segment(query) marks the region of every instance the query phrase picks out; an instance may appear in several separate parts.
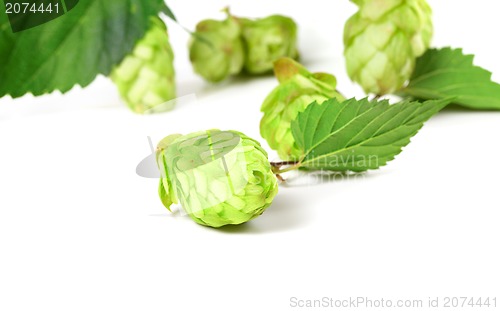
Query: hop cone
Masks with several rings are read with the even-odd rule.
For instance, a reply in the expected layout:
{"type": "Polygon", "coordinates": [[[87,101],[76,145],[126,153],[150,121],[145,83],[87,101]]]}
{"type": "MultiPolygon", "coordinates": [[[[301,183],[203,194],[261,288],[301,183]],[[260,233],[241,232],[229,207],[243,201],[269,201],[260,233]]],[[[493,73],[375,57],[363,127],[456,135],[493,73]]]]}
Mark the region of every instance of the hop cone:
{"type": "Polygon", "coordinates": [[[244,57],[243,44],[241,38],[241,28],[239,22],[228,13],[227,19],[223,21],[209,20],[205,20],[198,23],[189,48],[190,58],[195,72],[202,76],[206,80],[212,82],[219,82],[225,79],[231,75],[238,74],[242,69],[244,61],[244,57]]]}
{"type": "Polygon", "coordinates": [[[255,74],[261,74],[272,70],[274,61],[282,57],[289,57],[294,59],[298,57],[297,44],[297,25],[292,19],[284,16],[274,15],[261,19],[254,20],[244,19],[240,19],[243,26],[242,34],[245,45],[246,54],[245,69],[248,73],[255,74]]]}
{"type": "Polygon", "coordinates": [[[430,45],[433,29],[431,14],[431,9],[425,0],[353,0],[359,7],[359,11],[346,22],[344,33],[345,54],[347,70],[352,80],[360,84],[366,92],[381,95],[392,93],[401,88],[410,77],[414,69],[416,58],[422,55],[430,45]]]}
{"type": "Polygon", "coordinates": [[[175,85],[175,73],[173,63],[174,55],[170,45],[167,30],[163,21],[157,17],[151,18],[150,28],[146,34],[136,45],[132,53],[125,58],[120,65],[113,70],[111,78],[116,85],[122,97],[130,108],[132,110],[137,113],[143,113],[156,107],[165,110],[173,108],[173,104],[159,106],[175,98],[176,94],[175,85]]]}
{"type": "Polygon", "coordinates": [[[214,227],[219,227],[230,224],[240,224],[248,221],[262,214],[272,201],[277,192],[277,182],[267,158],[267,153],[263,150],[258,142],[236,131],[209,130],[190,134],[185,136],[177,135],[169,136],[160,142],[157,153],[157,161],[162,175],[159,190],[161,200],[167,208],[173,203],[180,203],[189,216],[198,224],[214,227]]]}
{"type": "Polygon", "coordinates": [[[261,120],[260,127],[260,131],[263,138],[266,139],[271,148],[277,151],[281,159],[286,160],[299,160],[303,154],[296,144],[291,131],[291,123],[297,116],[299,112],[304,111],[309,104],[315,101],[319,103],[334,97],[341,101],[345,100],[336,90],[336,78],[332,75],[324,73],[311,73],[300,64],[289,58],[282,58],[275,62],[274,67],[275,74],[280,83],[267,97],[262,105],[261,110],[264,114],[261,120]]]}

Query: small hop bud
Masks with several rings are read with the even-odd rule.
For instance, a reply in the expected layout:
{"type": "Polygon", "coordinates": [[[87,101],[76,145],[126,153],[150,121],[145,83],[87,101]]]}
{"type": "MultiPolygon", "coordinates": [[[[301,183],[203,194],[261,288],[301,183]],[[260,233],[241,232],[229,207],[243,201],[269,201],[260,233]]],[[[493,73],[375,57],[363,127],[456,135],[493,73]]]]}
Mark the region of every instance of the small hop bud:
{"type": "Polygon", "coordinates": [[[180,203],[183,208],[192,219],[199,224],[212,227],[219,227],[230,224],[236,225],[246,222],[262,214],[271,203],[277,192],[277,180],[272,171],[267,155],[258,142],[241,133],[234,131],[209,130],[185,135],[171,135],[162,140],[158,146],[157,153],[157,160],[162,176],[159,188],[160,199],[169,210],[172,203],[180,203]]]}
{"type": "Polygon", "coordinates": [[[346,22],[344,33],[345,54],[347,71],[352,80],[360,84],[366,92],[381,95],[392,93],[400,89],[411,76],[415,66],[416,58],[422,55],[429,47],[433,32],[432,17],[431,9],[425,0],[351,0],[359,6],[359,11],[346,22]]]}
{"type": "Polygon", "coordinates": [[[257,74],[268,72],[272,70],[274,61],[282,57],[288,57],[296,59],[298,57],[297,42],[297,25],[291,18],[279,15],[274,15],[265,18],[254,20],[244,19],[240,19],[243,26],[242,30],[242,34],[245,44],[246,54],[245,69],[248,73],[257,74]]]}
{"type": "Polygon", "coordinates": [[[340,101],[346,100],[336,90],[336,78],[332,75],[324,73],[311,73],[300,64],[289,58],[282,58],[275,62],[274,67],[275,74],[280,83],[267,97],[262,105],[261,110],[264,114],[261,120],[260,127],[260,131],[262,136],[268,143],[272,149],[277,151],[281,159],[286,160],[300,160],[303,152],[296,144],[291,131],[291,122],[297,117],[298,113],[304,111],[308,105],[315,101],[321,103],[332,98],[336,98],[340,101]]]}
{"type": "Polygon", "coordinates": [[[232,75],[238,74],[242,70],[244,62],[244,54],[243,45],[241,37],[241,27],[238,21],[228,13],[227,19],[223,21],[209,20],[200,21],[197,26],[189,47],[190,59],[193,65],[194,71],[210,82],[219,82],[232,75]]]}
{"type": "Polygon", "coordinates": [[[117,87],[122,97],[130,109],[137,113],[143,113],[151,110],[161,105],[161,109],[166,110],[173,108],[173,102],[168,107],[165,103],[175,98],[176,94],[175,83],[175,73],[173,63],[174,55],[170,44],[166,26],[160,18],[155,17],[150,20],[150,28],[144,37],[136,45],[132,53],[125,58],[119,66],[115,68],[111,74],[111,78],[117,87]]]}

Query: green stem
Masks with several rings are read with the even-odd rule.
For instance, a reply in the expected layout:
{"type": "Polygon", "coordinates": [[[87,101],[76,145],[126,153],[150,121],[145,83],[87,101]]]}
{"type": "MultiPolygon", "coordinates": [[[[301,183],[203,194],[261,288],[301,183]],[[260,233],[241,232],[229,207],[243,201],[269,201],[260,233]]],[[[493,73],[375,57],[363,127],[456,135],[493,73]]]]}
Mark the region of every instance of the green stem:
{"type": "Polygon", "coordinates": [[[277,175],[291,171],[300,168],[301,164],[302,164],[301,161],[285,161],[281,162],[270,162],[272,169],[273,173],[277,175]],[[287,168],[281,169],[282,166],[288,166],[287,168]]]}
{"type": "Polygon", "coordinates": [[[284,161],[280,162],[270,162],[271,166],[275,167],[279,167],[278,168],[285,165],[295,165],[299,163],[299,161],[284,161]]]}
{"type": "Polygon", "coordinates": [[[294,170],[299,169],[301,165],[301,163],[299,163],[293,166],[290,166],[284,169],[282,169],[277,171],[277,174],[281,174],[294,170]]]}

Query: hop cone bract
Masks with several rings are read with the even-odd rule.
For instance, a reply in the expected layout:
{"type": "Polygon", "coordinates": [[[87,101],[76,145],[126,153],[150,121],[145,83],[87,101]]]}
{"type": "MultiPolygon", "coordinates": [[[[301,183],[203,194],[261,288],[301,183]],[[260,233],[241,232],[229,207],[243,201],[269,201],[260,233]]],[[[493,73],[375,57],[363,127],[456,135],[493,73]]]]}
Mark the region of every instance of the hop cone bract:
{"type": "Polygon", "coordinates": [[[132,111],[139,113],[143,113],[161,105],[160,109],[165,110],[173,108],[173,102],[168,105],[165,103],[175,98],[176,94],[175,78],[175,74],[173,62],[174,56],[172,49],[170,45],[166,25],[159,17],[151,18],[150,28],[144,37],[136,45],[132,53],[125,58],[120,65],[113,70],[111,78],[116,85],[122,97],[132,111]]]}
{"type": "Polygon", "coordinates": [[[433,32],[432,15],[431,9],[425,0],[353,0],[359,7],[359,11],[352,16],[346,23],[344,31],[345,56],[348,73],[352,80],[360,84],[367,93],[373,93],[379,95],[389,94],[401,88],[410,77],[414,69],[416,58],[422,55],[429,47],[433,32]]]}
{"type": "Polygon", "coordinates": [[[238,74],[242,70],[244,62],[244,54],[243,45],[241,37],[241,27],[238,21],[228,13],[227,19],[223,21],[209,20],[202,21],[196,26],[196,30],[190,43],[189,49],[190,57],[194,70],[206,80],[212,82],[219,82],[225,79],[231,75],[238,74]]]}
{"type": "Polygon", "coordinates": [[[189,216],[196,222],[203,225],[214,227],[218,227],[230,224],[240,224],[248,221],[262,214],[272,201],[277,192],[277,180],[272,171],[266,153],[258,142],[241,133],[234,131],[209,130],[185,135],[175,135],[167,137],[158,145],[157,160],[162,176],[159,189],[160,197],[165,206],[169,208],[172,203],[180,203],[189,216]]]}
{"type": "Polygon", "coordinates": [[[324,73],[311,73],[300,64],[289,58],[282,58],[275,62],[274,67],[275,74],[280,83],[267,97],[262,105],[261,110],[264,114],[261,120],[260,127],[260,131],[262,136],[268,143],[271,148],[277,151],[281,159],[286,160],[299,160],[303,152],[296,144],[291,131],[291,122],[297,117],[298,113],[304,111],[307,106],[315,101],[321,103],[331,98],[336,98],[340,101],[345,100],[336,90],[336,78],[332,75],[324,73]]]}
{"type": "Polygon", "coordinates": [[[247,72],[253,74],[261,74],[272,70],[274,61],[282,57],[298,58],[297,41],[297,25],[291,18],[279,15],[274,15],[265,18],[254,20],[244,19],[240,19],[243,25],[242,34],[245,45],[246,58],[244,67],[247,72]]]}

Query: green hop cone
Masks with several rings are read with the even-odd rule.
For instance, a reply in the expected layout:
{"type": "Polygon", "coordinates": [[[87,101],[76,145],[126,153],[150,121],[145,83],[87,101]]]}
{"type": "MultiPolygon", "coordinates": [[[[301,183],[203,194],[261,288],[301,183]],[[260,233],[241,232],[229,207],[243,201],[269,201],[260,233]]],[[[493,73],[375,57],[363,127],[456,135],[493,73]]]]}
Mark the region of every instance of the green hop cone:
{"type": "Polygon", "coordinates": [[[291,18],[278,15],[274,15],[262,19],[252,20],[242,18],[240,20],[243,26],[242,34],[245,45],[246,56],[244,69],[251,74],[259,74],[268,72],[272,70],[274,61],[282,57],[298,58],[297,41],[297,25],[291,18]]]}
{"type": "Polygon", "coordinates": [[[239,22],[227,12],[228,16],[225,21],[207,20],[201,21],[197,26],[189,47],[189,55],[195,72],[208,81],[213,82],[219,82],[230,76],[240,73],[243,67],[245,57],[241,37],[241,27],[239,22]]]}
{"type": "Polygon", "coordinates": [[[432,15],[431,9],[425,0],[351,0],[359,6],[359,11],[352,16],[346,23],[344,33],[345,54],[347,71],[352,80],[361,85],[366,93],[381,95],[392,93],[400,89],[411,76],[415,66],[416,58],[420,56],[429,48],[433,32],[432,15]]]}
{"type": "Polygon", "coordinates": [[[268,143],[272,149],[277,151],[281,159],[286,160],[300,160],[303,152],[296,144],[291,131],[291,122],[297,117],[298,113],[304,111],[307,106],[315,101],[321,103],[332,98],[336,98],[340,101],[346,100],[336,90],[336,78],[332,75],[324,73],[311,73],[300,64],[289,58],[282,58],[275,62],[274,67],[275,74],[280,83],[267,97],[262,105],[261,110],[264,114],[260,123],[260,131],[262,136],[268,143]]]}
{"type": "Polygon", "coordinates": [[[159,17],[151,18],[150,28],[143,38],[137,43],[132,53],[125,58],[119,66],[115,68],[111,74],[111,78],[116,85],[122,97],[132,111],[139,113],[152,112],[156,108],[160,110],[168,110],[173,108],[174,102],[165,104],[176,97],[175,74],[173,63],[174,55],[170,45],[166,25],[159,17]]]}
{"type": "Polygon", "coordinates": [[[157,160],[162,176],[159,188],[160,199],[169,210],[172,203],[179,203],[190,217],[199,224],[214,227],[219,227],[231,224],[235,225],[246,222],[262,214],[271,203],[277,192],[277,180],[272,171],[267,155],[258,142],[241,133],[234,131],[209,130],[185,135],[171,135],[162,140],[158,146],[157,153],[157,160]]]}

